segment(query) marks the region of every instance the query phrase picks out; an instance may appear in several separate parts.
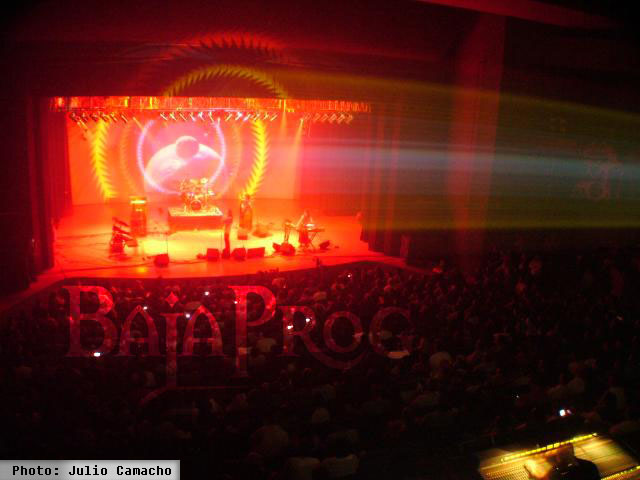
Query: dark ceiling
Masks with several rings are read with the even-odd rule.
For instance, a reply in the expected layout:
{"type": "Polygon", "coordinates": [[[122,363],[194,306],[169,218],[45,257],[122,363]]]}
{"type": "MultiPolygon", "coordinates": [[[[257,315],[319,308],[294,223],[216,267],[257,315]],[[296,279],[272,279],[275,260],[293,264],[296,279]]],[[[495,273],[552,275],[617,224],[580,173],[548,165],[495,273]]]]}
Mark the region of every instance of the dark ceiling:
{"type": "Polygon", "coordinates": [[[163,64],[178,52],[182,62],[199,62],[209,57],[220,63],[238,63],[266,68],[303,69],[334,73],[339,72],[385,78],[400,78],[445,84],[451,83],[459,46],[473,26],[478,14],[496,7],[513,9],[514,16],[506,18],[503,88],[519,93],[561,97],[588,102],[611,98],[612,103],[629,107],[640,78],[640,58],[631,9],[620,2],[563,0],[480,0],[471,3],[478,9],[450,7],[462,0],[404,1],[400,0],[304,1],[289,2],[188,0],[182,1],[64,1],[27,2],[4,16],[5,58],[14,68],[14,72],[27,71],[27,83],[36,94],[62,94],[65,87],[77,94],[129,93],[122,90],[131,76],[151,63],[163,64]],[[608,28],[567,28],[521,18],[529,11],[538,19],[548,4],[570,8],[565,13],[579,17],[582,13],[596,14],[614,20],[615,26],[608,28]],[[206,50],[199,49],[203,38],[209,42],[206,50]],[[615,92],[628,92],[617,99],[615,92]],[[222,31],[225,40],[215,39],[222,31]],[[581,98],[571,98],[578,91],[581,98]]]}

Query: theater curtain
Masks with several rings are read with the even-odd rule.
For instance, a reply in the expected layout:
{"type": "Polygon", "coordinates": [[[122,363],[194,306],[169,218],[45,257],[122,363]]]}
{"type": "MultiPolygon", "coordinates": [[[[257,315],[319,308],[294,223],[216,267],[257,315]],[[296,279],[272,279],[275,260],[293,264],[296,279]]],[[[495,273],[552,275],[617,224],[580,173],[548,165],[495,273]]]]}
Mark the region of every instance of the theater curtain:
{"type": "MultiPolygon", "coordinates": [[[[456,58],[451,81],[452,86],[448,110],[440,116],[448,122],[446,161],[443,172],[415,170],[404,164],[400,134],[405,127],[400,124],[400,112],[375,119],[372,134],[378,146],[368,160],[368,177],[362,240],[367,241],[371,250],[394,256],[440,257],[451,254],[461,258],[480,254],[484,246],[483,238],[486,225],[487,203],[491,193],[492,160],[495,144],[503,63],[505,26],[503,17],[478,13],[473,26],[457,47],[456,58]],[[424,221],[435,214],[440,222],[424,221]],[[409,185],[420,185],[419,190],[412,190],[409,185]],[[440,227],[427,226],[436,223],[440,227]]],[[[428,138],[430,132],[424,131],[421,137],[428,138]]],[[[421,108],[430,109],[430,105],[420,104],[421,108]]]]}
{"type": "Polygon", "coordinates": [[[31,193],[33,270],[38,273],[54,265],[54,230],[62,216],[71,212],[71,195],[66,126],[66,118],[64,114],[51,112],[46,98],[31,101],[31,114],[28,122],[30,142],[30,189],[31,193]]]}
{"type": "Polygon", "coordinates": [[[365,157],[366,167],[364,194],[362,199],[363,211],[363,221],[361,239],[367,242],[370,250],[384,253],[388,255],[398,255],[400,250],[400,240],[401,232],[397,216],[396,202],[398,195],[397,170],[398,169],[397,122],[392,116],[379,116],[371,120],[369,137],[373,146],[367,153],[365,157]]]}

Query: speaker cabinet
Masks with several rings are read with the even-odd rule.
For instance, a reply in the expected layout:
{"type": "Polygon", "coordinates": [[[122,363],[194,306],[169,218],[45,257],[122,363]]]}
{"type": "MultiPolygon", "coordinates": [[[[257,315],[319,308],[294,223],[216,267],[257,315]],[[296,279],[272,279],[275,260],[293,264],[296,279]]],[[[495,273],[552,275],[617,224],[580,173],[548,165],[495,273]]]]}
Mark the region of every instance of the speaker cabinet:
{"type": "Polygon", "coordinates": [[[260,247],[256,248],[249,248],[247,251],[247,258],[257,258],[264,257],[265,253],[265,247],[260,247]]]}
{"type": "Polygon", "coordinates": [[[244,248],[238,248],[234,249],[231,255],[234,259],[240,261],[244,261],[246,258],[247,254],[247,250],[244,248]]]}
{"type": "Polygon", "coordinates": [[[295,255],[296,250],[294,246],[292,244],[288,243],[284,243],[280,246],[280,250],[284,255],[288,256],[292,256],[295,255]]]}
{"type": "Polygon", "coordinates": [[[160,267],[167,267],[169,264],[169,255],[167,254],[160,254],[156,256],[155,255],[154,262],[155,266],[160,267]]]}

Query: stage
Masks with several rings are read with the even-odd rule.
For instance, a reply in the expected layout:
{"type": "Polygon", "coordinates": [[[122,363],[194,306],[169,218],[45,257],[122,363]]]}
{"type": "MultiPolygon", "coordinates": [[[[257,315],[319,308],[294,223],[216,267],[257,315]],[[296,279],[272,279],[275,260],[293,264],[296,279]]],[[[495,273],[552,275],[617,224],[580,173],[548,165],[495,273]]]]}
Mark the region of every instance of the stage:
{"type": "Polygon", "coordinates": [[[150,204],[148,208],[147,236],[138,238],[138,247],[125,247],[125,255],[110,255],[109,244],[114,217],[129,222],[129,204],[90,205],[74,206],[73,214],[62,219],[55,233],[55,266],[39,277],[47,283],[70,277],[113,277],[128,278],[160,276],[178,278],[235,275],[275,269],[288,270],[314,267],[319,259],[322,264],[333,265],[364,260],[375,260],[401,265],[400,260],[369,251],[366,243],[360,240],[361,226],[355,216],[328,216],[311,211],[315,223],[325,230],[315,238],[314,246],[329,240],[328,249],[304,252],[298,249],[298,232],[291,232],[290,242],[297,248],[295,256],[285,256],[274,251],[273,243],[282,244],[284,234],[283,219],[297,220],[303,210],[295,200],[258,200],[254,209],[254,229],[258,222],[268,227],[270,235],[262,239],[250,234],[247,240],[237,240],[237,223],[238,205],[232,201],[222,201],[218,207],[223,212],[232,207],[235,216],[231,236],[231,249],[265,247],[265,257],[242,260],[228,259],[209,261],[197,258],[199,254],[205,254],[208,248],[224,249],[223,229],[205,229],[171,232],[168,223],[168,206],[150,204]],[[167,267],[157,267],[154,263],[155,255],[169,254],[170,262],[167,267]]]}

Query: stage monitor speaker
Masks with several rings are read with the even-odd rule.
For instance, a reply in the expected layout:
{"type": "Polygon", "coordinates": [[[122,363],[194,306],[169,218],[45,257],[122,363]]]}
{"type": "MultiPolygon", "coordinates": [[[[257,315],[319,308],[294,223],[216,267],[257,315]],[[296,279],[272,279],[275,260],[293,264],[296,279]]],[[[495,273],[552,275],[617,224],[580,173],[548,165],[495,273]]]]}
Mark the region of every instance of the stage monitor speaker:
{"type": "Polygon", "coordinates": [[[328,249],[330,245],[330,241],[328,240],[325,241],[319,244],[319,248],[322,250],[326,250],[328,249]]]}
{"type": "Polygon", "coordinates": [[[232,254],[231,254],[234,259],[240,261],[244,261],[246,257],[248,251],[244,248],[237,248],[233,250],[232,254]]]}
{"type": "Polygon", "coordinates": [[[246,229],[242,228],[239,228],[237,234],[237,239],[240,240],[248,240],[248,232],[246,229]]]}
{"type": "Polygon", "coordinates": [[[155,256],[154,261],[155,266],[160,267],[164,267],[168,266],[169,262],[169,255],[167,254],[160,254],[155,256]]]}
{"type": "Polygon", "coordinates": [[[265,253],[265,247],[259,247],[255,248],[249,248],[247,251],[247,258],[255,258],[264,257],[265,253]]]}
{"type": "Polygon", "coordinates": [[[284,255],[291,256],[295,255],[296,250],[294,246],[289,243],[283,243],[280,248],[280,250],[284,255]]]}
{"type": "Polygon", "coordinates": [[[206,257],[208,261],[216,261],[220,259],[220,253],[219,249],[215,248],[208,248],[207,251],[206,257]]]}

